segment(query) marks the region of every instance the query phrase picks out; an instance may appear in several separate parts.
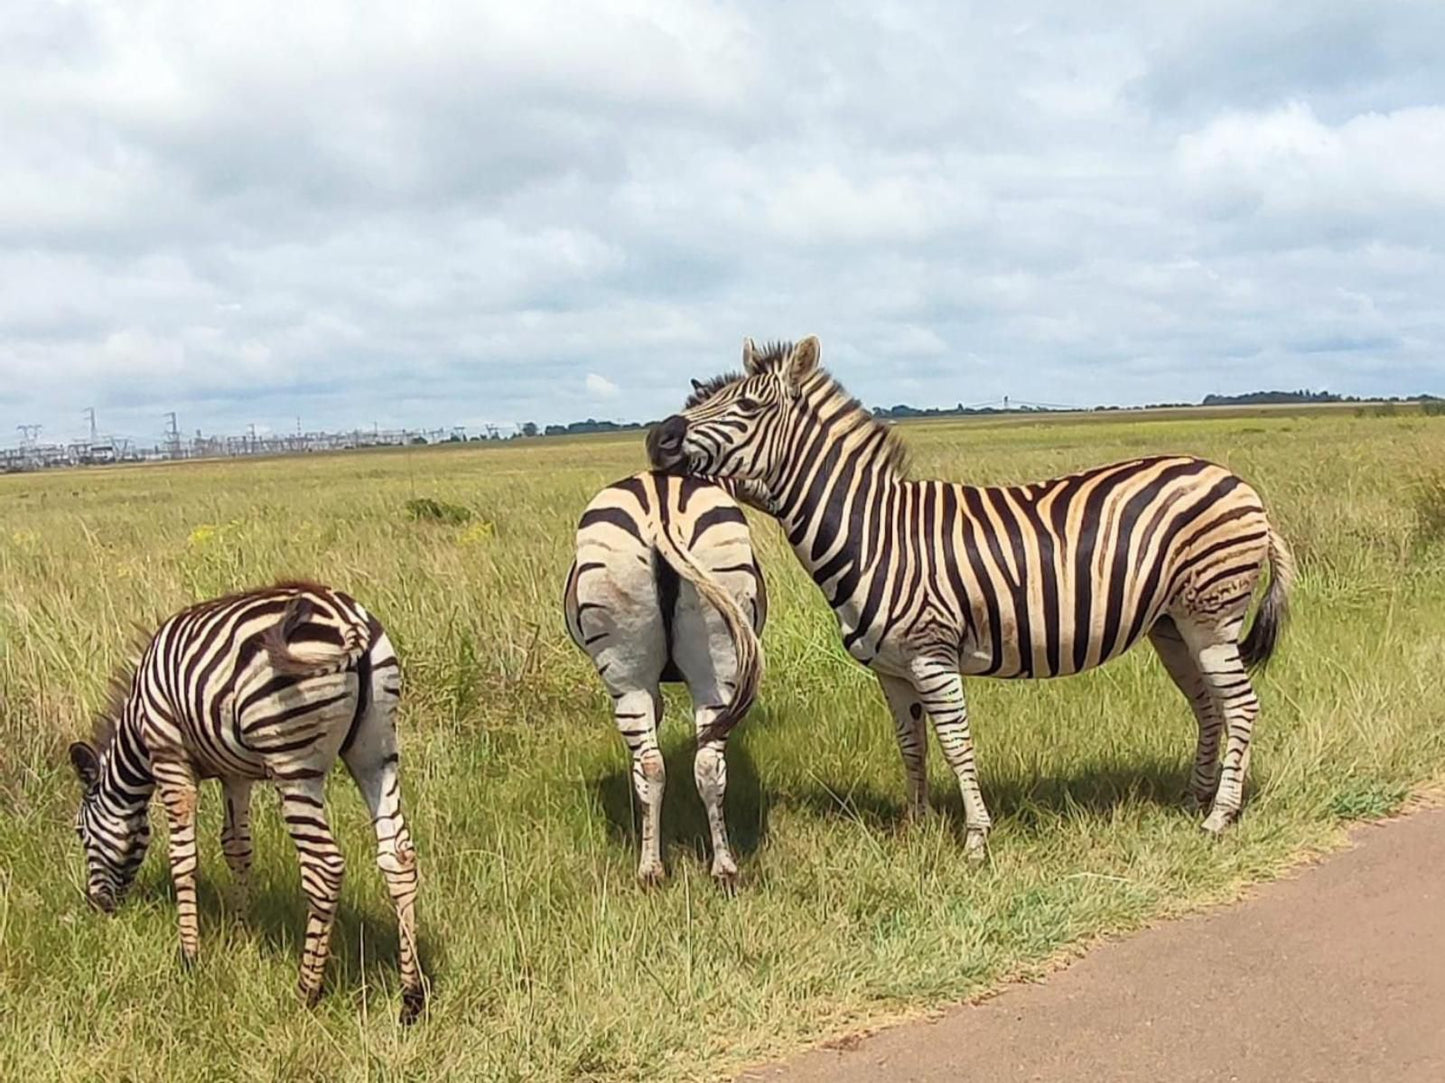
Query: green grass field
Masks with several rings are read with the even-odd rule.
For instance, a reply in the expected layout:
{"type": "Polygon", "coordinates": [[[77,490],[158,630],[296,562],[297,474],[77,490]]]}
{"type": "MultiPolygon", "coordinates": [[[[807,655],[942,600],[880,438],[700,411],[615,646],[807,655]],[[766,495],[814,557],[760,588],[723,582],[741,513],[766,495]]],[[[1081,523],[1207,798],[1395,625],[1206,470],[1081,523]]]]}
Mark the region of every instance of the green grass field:
{"type": "Polygon", "coordinates": [[[1341,841],[1345,822],[1394,810],[1416,787],[1445,778],[1445,417],[1359,417],[1336,411],[1195,419],[944,422],[905,428],[917,474],[984,482],[1033,479],[1140,453],[1187,450],[1227,463],[1258,487],[1303,570],[1281,654],[1258,683],[1263,702],[1245,818],[1223,842],[1210,843],[1178,803],[1195,742],[1190,711],[1146,648],[1089,675],[1053,682],[969,682],[985,794],[996,821],[987,865],[963,861],[961,801],[940,755],[929,757],[936,814],[912,829],[902,826],[903,781],[891,724],[872,679],[843,655],[828,611],[769,521],[754,519],[773,602],[762,697],[730,745],[729,818],[745,882],[736,899],[714,892],[703,859],[705,824],[691,781],[689,724],[674,710],[664,733],[670,783],[663,817],[670,881],[654,893],[638,889],[628,762],[595,673],[564,635],[559,602],[578,512],[599,485],[642,466],[641,437],[0,477],[0,1079],[708,1079],[806,1042],[971,996],[1011,975],[1034,972],[1075,944],[1218,900],[1341,841]],[[395,933],[363,805],[343,773],[332,779],[333,819],[350,865],[325,1001],[309,1013],[293,997],[305,908],[293,853],[269,792],[257,796],[255,891],[246,914],[225,910],[218,792],[203,789],[202,963],[183,974],[163,845],[155,845],[129,901],[112,920],[89,912],[72,820],[78,795],[63,749],[87,728],[135,622],[150,623],[192,599],[302,573],[350,590],[379,615],[400,648],[409,686],[402,721],[404,798],[422,861],[422,953],[434,985],[431,1017],[408,1032],[396,1026],[395,933]],[[415,521],[405,508],[417,496],[469,507],[470,522],[415,521]]]}

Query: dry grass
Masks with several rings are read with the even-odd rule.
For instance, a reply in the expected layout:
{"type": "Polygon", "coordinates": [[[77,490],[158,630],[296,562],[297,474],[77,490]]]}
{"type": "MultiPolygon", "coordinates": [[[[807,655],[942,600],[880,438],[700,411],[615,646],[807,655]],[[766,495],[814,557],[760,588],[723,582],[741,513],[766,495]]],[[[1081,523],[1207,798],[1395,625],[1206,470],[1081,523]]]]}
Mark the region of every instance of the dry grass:
{"type": "Polygon", "coordinates": [[[736,900],[716,895],[702,859],[705,824],[692,785],[687,730],[675,717],[665,737],[670,783],[664,816],[672,880],[653,894],[634,886],[635,844],[626,760],[593,672],[562,631],[559,599],[576,515],[598,486],[641,465],[640,439],[628,438],[0,478],[0,1078],[705,1078],[820,1037],[978,993],[1006,974],[1027,973],[1070,945],[1224,897],[1340,839],[1342,822],[1389,813],[1420,783],[1445,776],[1445,548],[1435,510],[1440,488],[1421,464],[1445,462],[1445,421],[1414,415],[1359,417],[1333,412],[1186,419],[923,424],[908,431],[917,473],[980,481],[1023,480],[1148,451],[1193,451],[1228,463],[1258,486],[1304,567],[1282,655],[1264,678],[1251,802],[1236,832],[1212,845],[1177,804],[1194,741],[1189,711],[1144,651],[1085,677],[1042,683],[970,682],[986,796],[997,820],[990,863],[977,869],[961,860],[961,806],[937,754],[931,760],[937,815],[912,831],[902,828],[903,784],[890,724],[870,678],[842,655],[828,612],[769,523],[756,528],[774,600],[763,697],[730,747],[730,819],[746,882],[736,900]],[[396,1028],[395,938],[360,799],[337,777],[333,814],[350,867],[326,1001],[307,1013],[292,998],[304,909],[293,856],[271,800],[258,799],[256,893],[247,915],[225,912],[217,795],[203,793],[202,964],[188,975],[176,966],[175,915],[160,846],[120,915],[105,921],[85,908],[64,742],[84,730],[134,621],[150,622],[189,600],[284,574],[312,574],[352,591],[383,618],[407,664],[403,786],[423,862],[423,953],[436,985],[432,1017],[408,1033],[396,1028]],[[417,515],[409,503],[469,511],[417,515]]]}

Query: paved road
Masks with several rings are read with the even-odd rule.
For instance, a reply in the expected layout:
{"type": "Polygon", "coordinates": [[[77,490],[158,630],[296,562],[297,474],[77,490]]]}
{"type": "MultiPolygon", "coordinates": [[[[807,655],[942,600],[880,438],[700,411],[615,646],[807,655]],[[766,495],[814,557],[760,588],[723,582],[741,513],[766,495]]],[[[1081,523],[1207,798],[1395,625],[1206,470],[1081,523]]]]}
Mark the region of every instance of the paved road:
{"type": "Polygon", "coordinates": [[[1290,879],[1262,887],[1251,899],[1231,908],[1155,927],[1123,941],[1104,945],[1039,984],[1017,986],[990,1000],[953,1010],[938,1020],[902,1025],[865,1039],[845,1051],[816,1050],[783,1064],[743,1074],[748,1083],[952,1083],[957,1080],[1143,1083],[1198,1081],[1424,1081],[1445,1082],[1445,808],[1359,830],[1356,847],[1290,879]]]}

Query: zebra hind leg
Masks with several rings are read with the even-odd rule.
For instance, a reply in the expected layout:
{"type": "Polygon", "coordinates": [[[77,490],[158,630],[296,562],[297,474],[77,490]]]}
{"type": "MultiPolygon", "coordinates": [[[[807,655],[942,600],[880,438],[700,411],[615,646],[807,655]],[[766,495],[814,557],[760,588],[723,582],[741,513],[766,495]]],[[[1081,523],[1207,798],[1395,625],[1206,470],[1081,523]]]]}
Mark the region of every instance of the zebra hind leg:
{"type": "Polygon", "coordinates": [[[702,735],[719,709],[711,704],[713,697],[703,696],[695,712],[695,723],[699,742],[694,757],[694,778],[699,795],[703,802],[708,820],[713,852],[711,874],[717,884],[727,893],[732,894],[738,886],[739,870],[729,844],[724,803],[727,784],[726,738],[704,741],[702,735]]]}
{"type": "Polygon", "coordinates": [[[907,818],[911,821],[921,820],[928,812],[928,796],[926,766],[927,746],[927,715],[918,694],[909,682],[879,673],[878,680],[894,718],[896,733],[907,780],[908,792],[907,818]]]}
{"type": "Polygon", "coordinates": [[[324,799],[324,776],[287,779],[279,782],[283,817],[298,854],[302,885],[308,901],[308,912],[298,990],[309,1007],[319,1001],[329,949],[329,943],[345,871],[344,859],[334,840],[325,812],[324,799]]]}
{"type": "Polygon", "coordinates": [[[166,812],[169,834],[169,861],[176,894],[182,964],[187,967],[193,966],[199,955],[199,937],[196,880],[197,862],[196,817],[198,794],[195,774],[188,764],[168,762],[156,763],[154,769],[159,795],[166,812]]]}
{"type": "Polygon", "coordinates": [[[1213,834],[1221,833],[1236,819],[1242,806],[1243,782],[1248,769],[1252,729],[1259,712],[1259,703],[1238,648],[1238,622],[1218,631],[1202,629],[1188,623],[1181,623],[1180,631],[1203,681],[1212,696],[1216,714],[1223,719],[1226,741],[1218,788],[1209,814],[1202,825],[1204,830],[1213,834]]]}
{"type": "Polygon", "coordinates": [[[229,893],[232,910],[239,914],[246,909],[249,893],[249,877],[253,855],[250,822],[250,811],[252,784],[249,779],[224,779],[222,784],[225,807],[225,815],[221,836],[222,847],[226,862],[232,873],[232,883],[229,893]]]}
{"type": "Polygon", "coordinates": [[[637,876],[644,885],[656,885],[666,878],[661,856],[660,827],[662,803],[666,779],[665,763],[659,747],[657,730],[661,712],[660,694],[654,689],[634,689],[614,696],[614,719],[631,753],[633,783],[642,813],[641,852],[637,876]]]}
{"type": "Polygon", "coordinates": [[[369,809],[377,841],[376,861],[388,888],[396,912],[399,937],[399,974],[402,990],[401,1024],[409,1025],[418,1020],[426,1004],[426,990],[418,952],[415,911],[419,879],[416,853],[402,811],[399,778],[399,756],[393,719],[395,700],[378,699],[364,718],[343,758],[369,809]]]}
{"type": "Polygon", "coordinates": [[[1192,809],[1200,810],[1208,808],[1213,801],[1219,786],[1219,747],[1223,719],[1192,655],[1172,619],[1166,617],[1161,620],[1149,634],[1151,642],[1172,680],[1188,701],[1197,721],[1198,740],[1195,758],[1184,802],[1192,809]]]}

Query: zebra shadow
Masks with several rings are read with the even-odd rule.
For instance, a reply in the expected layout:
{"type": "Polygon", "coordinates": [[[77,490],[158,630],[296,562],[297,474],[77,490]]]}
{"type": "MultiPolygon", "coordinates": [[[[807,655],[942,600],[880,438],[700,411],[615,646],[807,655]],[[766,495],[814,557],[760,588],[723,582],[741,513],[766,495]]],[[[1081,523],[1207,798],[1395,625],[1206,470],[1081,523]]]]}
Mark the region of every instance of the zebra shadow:
{"type": "MultiPolygon", "coordinates": [[[[386,997],[399,997],[399,934],[394,911],[383,886],[374,891],[365,889],[367,897],[358,901],[351,890],[344,890],[333,925],[323,995],[357,997],[364,992],[372,1010],[386,1010],[386,997]]],[[[298,882],[286,877],[278,882],[252,882],[251,896],[244,914],[233,916],[247,933],[272,951],[299,966],[304,945],[307,904],[298,882]]],[[[433,982],[446,963],[438,943],[428,935],[424,909],[417,922],[417,949],[426,979],[433,982]]],[[[348,860],[347,882],[372,874],[380,877],[371,861],[348,860]]],[[[420,895],[418,909],[425,907],[426,897],[420,895]]]]}
{"type": "MultiPolygon", "coordinates": [[[[253,942],[300,968],[308,905],[295,876],[275,878],[258,868],[253,875],[244,909],[236,909],[228,869],[208,877],[203,869],[196,881],[202,964],[224,958],[227,943],[253,942]]],[[[365,994],[374,1009],[399,990],[399,935],[394,912],[382,888],[382,899],[357,902],[345,888],[333,925],[323,997],[342,995],[353,998],[365,994]]],[[[176,904],[174,887],[166,866],[143,870],[133,887],[132,898],[161,901],[174,914],[176,904]]],[[[442,948],[428,936],[424,917],[418,927],[418,949],[425,975],[430,982],[445,966],[442,948]]],[[[375,866],[348,861],[347,878],[365,874],[375,866]]]]}
{"type": "MultiPolygon", "coordinates": [[[[694,739],[681,731],[660,737],[667,775],[660,823],[664,862],[671,871],[678,854],[689,854],[705,866],[711,861],[710,835],[705,809],[696,789],[693,774],[694,739]]],[[[735,732],[726,752],[728,782],[724,805],[731,848],[739,860],[755,852],[766,838],[768,813],[756,766],[744,740],[735,732]]],[[[640,811],[633,788],[630,759],[620,766],[615,764],[592,781],[594,795],[614,841],[630,849],[635,860],[640,843],[640,811]]]]}
{"type": "MultiPolygon", "coordinates": [[[[1189,815],[1183,801],[1192,765],[1178,758],[1123,758],[1082,766],[1078,771],[1060,774],[1033,774],[1020,764],[1016,770],[981,768],[980,787],[995,825],[1005,821],[1026,832],[1046,828],[1066,816],[1106,816],[1125,805],[1142,804],[1177,810],[1182,818],[1189,815]]],[[[777,800],[825,819],[848,819],[879,831],[896,832],[907,823],[905,784],[900,766],[895,787],[879,786],[872,782],[829,784],[826,779],[777,800]]],[[[929,797],[932,810],[955,824],[961,837],[965,827],[962,797],[955,783],[930,777],[929,797]]]]}

